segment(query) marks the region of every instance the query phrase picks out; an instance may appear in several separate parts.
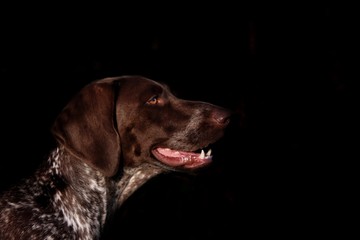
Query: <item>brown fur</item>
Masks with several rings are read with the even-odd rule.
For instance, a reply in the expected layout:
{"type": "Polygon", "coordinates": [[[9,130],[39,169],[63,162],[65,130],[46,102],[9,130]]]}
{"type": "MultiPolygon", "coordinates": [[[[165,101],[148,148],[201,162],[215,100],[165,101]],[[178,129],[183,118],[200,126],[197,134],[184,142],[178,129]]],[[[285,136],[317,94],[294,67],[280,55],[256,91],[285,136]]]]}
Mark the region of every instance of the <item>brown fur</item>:
{"type": "Polygon", "coordinates": [[[42,164],[33,176],[3,194],[0,199],[0,239],[99,239],[104,225],[115,211],[132,193],[153,176],[166,171],[192,171],[205,166],[211,162],[211,156],[206,156],[193,152],[207,147],[223,136],[223,132],[229,121],[230,114],[227,110],[209,103],[183,100],[176,97],[162,84],[140,76],[125,76],[103,79],[91,83],[83,88],[68,104],[58,116],[51,130],[59,146],[52,151],[47,161],[42,164]]]}

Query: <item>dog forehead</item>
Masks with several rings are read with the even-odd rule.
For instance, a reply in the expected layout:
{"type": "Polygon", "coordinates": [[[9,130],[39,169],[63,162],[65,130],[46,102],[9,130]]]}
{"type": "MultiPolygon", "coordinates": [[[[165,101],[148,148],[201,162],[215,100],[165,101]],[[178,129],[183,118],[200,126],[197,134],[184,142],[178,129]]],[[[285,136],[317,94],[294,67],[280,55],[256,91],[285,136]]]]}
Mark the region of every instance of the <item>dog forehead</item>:
{"type": "Polygon", "coordinates": [[[127,78],[119,79],[119,89],[121,92],[121,94],[126,94],[135,97],[140,95],[157,94],[161,93],[164,89],[164,86],[158,82],[155,81],[147,78],[141,77],[137,77],[139,78],[127,78]]]}
{"type": "Polygon", "coordinates": [[[121,88],[131,88],[136,87],[138,91],[142,89],[146,89],[152,86],[156,86],[159,88],[165,88],[167,87],[163,84],[159,82],[145,77],[140,75],[123,75],[125,76],[111,77],[105,78],[98,80],[93,83],[98,84],[104,83],[113,84],[114,82],[118,82],[121,88]]]}
{"type": "Polygon", "coordinates": [[[158,82],[143,76],[139,75],[123,75],[125,76],[109,77],[105,78],[95,81],[95,83],[112,83],[118,81],[118,82],[127,83],[145,83],[159,85],[161,84],[158,82]]]}
{"type": "Polygon", "coordinates": [[[128,102],[132,99],[134,99],[130,101],[139,102],[145,102],[154,95],[162,95],[165,91],[167,96],[171,95],[171,92],[168,86],[165,84],[140,75],[125,75],[117,77],[110,77],[98,80],[94,82],[95,85],[99,84],[100,85],[105,84],[114,86],[113,90],[117,93],[114,94],[117,95],[117,99],[128,102]]]}

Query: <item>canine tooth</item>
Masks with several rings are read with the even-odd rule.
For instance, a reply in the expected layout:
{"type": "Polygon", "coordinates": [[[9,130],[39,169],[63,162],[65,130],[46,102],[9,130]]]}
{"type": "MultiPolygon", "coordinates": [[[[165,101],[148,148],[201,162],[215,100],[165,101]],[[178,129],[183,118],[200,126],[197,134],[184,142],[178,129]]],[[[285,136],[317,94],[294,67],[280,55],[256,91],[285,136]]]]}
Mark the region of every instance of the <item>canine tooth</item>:
{"type": "Polygon", "coordinates": [[[211,156],[211,152],[212,152],[210,148],[206,154],[206,156],[211,156]]]}
{"type": "Polygon", "coordinates": [[[204,150],[201,150],[201,153],[199,157],[200,159],[204,159],[205,157],[205,155],[204,150]]]}

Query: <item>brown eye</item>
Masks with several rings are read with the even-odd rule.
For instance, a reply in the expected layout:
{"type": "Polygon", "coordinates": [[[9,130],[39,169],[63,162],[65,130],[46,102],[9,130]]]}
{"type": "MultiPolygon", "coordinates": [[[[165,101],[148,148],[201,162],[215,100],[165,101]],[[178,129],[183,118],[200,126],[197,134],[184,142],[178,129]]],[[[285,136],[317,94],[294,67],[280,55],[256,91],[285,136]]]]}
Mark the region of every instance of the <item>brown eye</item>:
{"type": "Polygon", "coordinates": [[[147,104],[151,105],[155,105],[158,104],[159,100],[157,95],[156,95],[152,97],[147,101],[147,104]]]}

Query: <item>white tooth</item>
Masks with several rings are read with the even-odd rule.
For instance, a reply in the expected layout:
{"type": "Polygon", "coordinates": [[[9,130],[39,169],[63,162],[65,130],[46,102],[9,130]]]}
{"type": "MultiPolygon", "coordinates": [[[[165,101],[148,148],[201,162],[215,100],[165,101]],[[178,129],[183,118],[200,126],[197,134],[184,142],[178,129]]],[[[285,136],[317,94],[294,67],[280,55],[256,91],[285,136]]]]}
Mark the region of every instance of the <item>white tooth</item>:
{"type": "Polygon", "coordinates": [[[211,156],[211,150],[210,148],[206,154],[206,156],[211,156]]]}
{"type": "Polygon", "coordinates": [[[201,150],[201,153],[199,158],[202,159],[206,158],[205,157],[205,155],[204,150],[201,150]]]}

